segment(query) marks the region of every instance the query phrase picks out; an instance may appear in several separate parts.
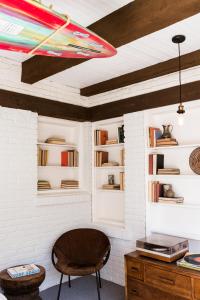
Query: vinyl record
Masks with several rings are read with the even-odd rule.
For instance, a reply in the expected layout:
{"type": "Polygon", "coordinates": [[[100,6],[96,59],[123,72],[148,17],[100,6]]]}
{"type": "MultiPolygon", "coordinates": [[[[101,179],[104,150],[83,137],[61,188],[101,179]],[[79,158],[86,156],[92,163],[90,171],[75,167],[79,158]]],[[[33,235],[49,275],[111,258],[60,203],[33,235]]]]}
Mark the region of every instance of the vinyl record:
{"type": "Polygon", "coordinates": [[[200,254],[194,254],[186,256],[184,258],[185,261],[191,264],[198,266],[200,266],[200,254]]]}

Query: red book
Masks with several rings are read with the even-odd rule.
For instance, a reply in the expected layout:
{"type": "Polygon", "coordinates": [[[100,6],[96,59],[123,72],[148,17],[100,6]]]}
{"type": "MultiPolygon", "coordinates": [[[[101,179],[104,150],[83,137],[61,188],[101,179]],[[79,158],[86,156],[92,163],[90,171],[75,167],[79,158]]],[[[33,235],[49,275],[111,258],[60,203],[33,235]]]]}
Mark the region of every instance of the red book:
{"type": "Polygon", "coordinates": [[[101,130],[100,133],[100,143],[101,145],[105,145],[107,140],[108,140],[108,131],[104,130],[101,130]]]}
{"type": "Polygon", "coordinates": [[[68,166],[68,151],[64,151],[62,152],[61,153],[61,166],[68,166]]]}

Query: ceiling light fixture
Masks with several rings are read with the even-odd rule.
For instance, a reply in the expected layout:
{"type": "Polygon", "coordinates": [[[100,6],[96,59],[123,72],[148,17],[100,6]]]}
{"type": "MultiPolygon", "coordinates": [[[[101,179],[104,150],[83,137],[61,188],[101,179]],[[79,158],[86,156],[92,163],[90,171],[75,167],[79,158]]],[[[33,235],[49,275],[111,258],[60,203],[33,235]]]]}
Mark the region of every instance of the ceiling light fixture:
{"type": "Polygon", "coordinates": [[[184,42],[186,38],[184,35],[177,35],[172,38],[172,42],[178,44],[178,52],[179,70],[179,104],[177,112],[178,116],[178,121],[179,125],[183,125],[183,115],[185,112],[184,106],[182,102],[182,83],[181,78],[181,57],[180,44],[184,42]]]}

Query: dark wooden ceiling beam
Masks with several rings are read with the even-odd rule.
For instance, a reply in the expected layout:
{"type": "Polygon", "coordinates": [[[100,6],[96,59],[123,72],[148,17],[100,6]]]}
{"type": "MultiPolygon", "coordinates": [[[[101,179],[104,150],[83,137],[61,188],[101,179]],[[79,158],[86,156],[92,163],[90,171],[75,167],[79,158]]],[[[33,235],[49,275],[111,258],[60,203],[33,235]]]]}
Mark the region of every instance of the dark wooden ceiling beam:
{"type": "MultiPolygon", "coordinates": [[[[91,25],[88,28],[107,40],[117,48],[130,42],[136,40],[149,34],[160,30],[177,22],[196,14],[200,12],[200,0],[183,0],[179,1],[171,0],[161,0],[157,1],[153,0],[136,0],[119,9],[91,25]]],[[[36,56],[22,63],[22,80],[23,82],[32,84],[45,78],[72,67],[84,62],[84,59],[67,59],[47,57],[36,56]]]]}
{"type": "MultiPolygon", "coordinates": [[[[178,71],[178,58],[174,58],[167,61],[154,65],[145,68],[140,70],[122,75],[118,77],[95,84],[81,89],[81,96],[91,96],[124,87],[140,82],[148,80],[169,74],[178,71]]],[[[186,69],[200,65],[200,50],[195,51],[182,56],[181,59],[182,70],[186,69]]]]}
{"type": "MultiPolygon", "coordinates": [[[[90,112],[91,116],[91,121],[98,121],[121,116],[128,113],[139,111],[175,104],[179,102],[179,86],[169,88],[149,93],[117,101],[112,102],[105,104],[92,107],[90,112]]],[[[182,96],[183,102],[191,101],[195,100],[200,99],[200,81],[190,83],[182,85],[182,96]]]]}
{"type": "Polygon", "coordinates": [[[45,116],[57,118],[70,120],[83,122],[84,121],[88,121],[91,119],[90,112],[87,108],[81,106],[50,100],[38,97],[27,95],[9,91],[4,90],[0,90],[0,106],[18,109],[28,110],[31,111],[36,112],[40,115],[45,116]]]}

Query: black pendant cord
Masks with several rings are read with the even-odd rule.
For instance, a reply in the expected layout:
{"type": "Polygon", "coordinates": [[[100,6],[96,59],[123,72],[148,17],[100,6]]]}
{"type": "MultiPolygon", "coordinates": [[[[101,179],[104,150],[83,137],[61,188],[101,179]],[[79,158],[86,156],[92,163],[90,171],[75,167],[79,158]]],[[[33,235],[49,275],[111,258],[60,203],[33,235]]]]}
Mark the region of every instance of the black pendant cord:
{"type": "Polygon", "coordinates": [[[179,59],[179,82],[180,96],[179,94],[180,98],[180,103],[182,106],[182,89],[181,74],[181,58],[180,47],[180,43],[178,43],[178,47],[179,59]]]}

